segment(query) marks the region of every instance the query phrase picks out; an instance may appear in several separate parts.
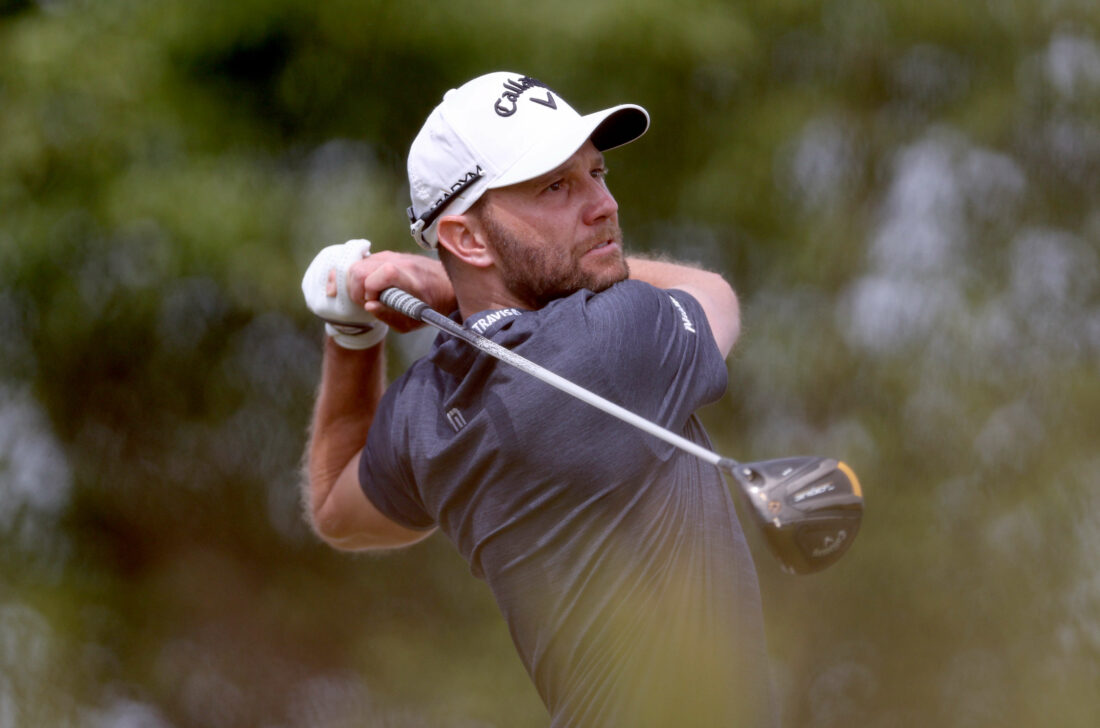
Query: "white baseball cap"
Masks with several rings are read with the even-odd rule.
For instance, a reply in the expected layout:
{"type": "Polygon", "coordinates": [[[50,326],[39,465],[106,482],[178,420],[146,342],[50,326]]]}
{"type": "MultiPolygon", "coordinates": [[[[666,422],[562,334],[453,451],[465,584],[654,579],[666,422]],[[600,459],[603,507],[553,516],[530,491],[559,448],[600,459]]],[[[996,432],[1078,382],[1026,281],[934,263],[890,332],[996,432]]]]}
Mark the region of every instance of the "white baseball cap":
{"type": "Polygon", "coordinates": [[[538,79],[510,72],[495,72],[478,77],[445,94],[441,103],[433,110],[412,144],[407,162],[412,205],[408,209],[412,236],[420,246],[432,250],[438,245],[435,222],[441,214],[460,214],[468,209],[489,189],[503,187],[535,178],[565,163],[589,138],[601,152],[627,143],[641,136],[649,127],[649,115],[641,106],[625,104],[582,116],[538,79]]]}

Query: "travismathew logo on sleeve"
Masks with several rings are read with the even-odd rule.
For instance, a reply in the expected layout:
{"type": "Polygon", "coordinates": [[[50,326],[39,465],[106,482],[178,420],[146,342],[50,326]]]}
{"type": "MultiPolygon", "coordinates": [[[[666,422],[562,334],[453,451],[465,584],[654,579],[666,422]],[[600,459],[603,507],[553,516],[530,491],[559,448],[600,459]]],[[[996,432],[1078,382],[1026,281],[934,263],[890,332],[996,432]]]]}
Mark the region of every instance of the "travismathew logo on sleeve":
{"type": "Polygon", "coordinates": [[[529,98],[531,102],[545,106],[556,111],[557,106],[552,93],[545,84],[531,77],[525,76],[517,81],[510,79],[503,84],[505,91],[498,99],[494,105],[495,112],[502,117],[508,117],[516,112],[519,99],[527,90],[533,87],[540,87],[546,89],[546,99],[533,96],[529,98]]]}

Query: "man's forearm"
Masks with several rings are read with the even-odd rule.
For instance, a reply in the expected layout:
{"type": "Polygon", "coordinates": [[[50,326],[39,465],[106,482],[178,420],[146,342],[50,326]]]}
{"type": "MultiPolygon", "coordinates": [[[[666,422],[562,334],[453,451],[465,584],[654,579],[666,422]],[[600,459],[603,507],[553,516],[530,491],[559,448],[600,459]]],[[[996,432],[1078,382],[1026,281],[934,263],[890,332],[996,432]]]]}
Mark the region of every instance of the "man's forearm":
{"type": "Polygon", "coordinates": [[[729,287],[719,274],[709,271],[698,266],[673,260],[663,256],[656,257],[628,256],[628,262],[631,278],[649,283],[659,288],[676,288],[694,284],[701,284],[705,286],[719,286],[723,288],[729,287]]]}
{"type": "Polygon", "coordinates": [[[316,517],[328,498],[339,475],[365,444],[373,417],[384,390],[385,360],[383,343],[362,351],[347,350],[326,339],[321,383],[312,421],[303,497],[312,519],[316,517]]]}

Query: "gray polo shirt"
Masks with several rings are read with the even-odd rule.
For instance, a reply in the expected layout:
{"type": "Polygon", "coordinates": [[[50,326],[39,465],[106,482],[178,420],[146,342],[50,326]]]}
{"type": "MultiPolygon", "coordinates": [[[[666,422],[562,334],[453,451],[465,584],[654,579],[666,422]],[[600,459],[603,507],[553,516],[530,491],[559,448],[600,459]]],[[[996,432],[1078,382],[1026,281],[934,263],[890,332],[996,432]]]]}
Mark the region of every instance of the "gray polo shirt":
{"type": "MultiPolygon", "coordinates": [[[[361,463],[361,482],[369,500],[392,520],[411,528],[439,527],[493,592],[521,658],[557,726],[772,725],[758,580],[726,485],[716,468],[443,334],[430,352],[387,389],[375,417],[361,463]]],[[[585,289],[536,311],[487,311],[471,317],[465,325],[560,375],[700,444],[710,446],[694,410],[723,396],[727,372],[700,305],[687,293],[627,280],[597,295],[585,289]]]]}

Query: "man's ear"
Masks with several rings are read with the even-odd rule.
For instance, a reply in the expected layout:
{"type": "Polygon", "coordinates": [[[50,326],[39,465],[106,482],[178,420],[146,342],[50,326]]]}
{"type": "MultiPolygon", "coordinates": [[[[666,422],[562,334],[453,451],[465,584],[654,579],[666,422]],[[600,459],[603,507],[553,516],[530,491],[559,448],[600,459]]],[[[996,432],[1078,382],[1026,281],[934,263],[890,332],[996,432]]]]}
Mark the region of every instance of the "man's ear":
{"type": "Polygon", "coordinates": [[[491,266],[494,261],[486,243],[486,239],[482,229],[477,220],[466,214],[442,216],[437,223],[437,236],[439,245],[445,248],[456,258],[462,262],[472,266],[483,268],[491,266]]]}

